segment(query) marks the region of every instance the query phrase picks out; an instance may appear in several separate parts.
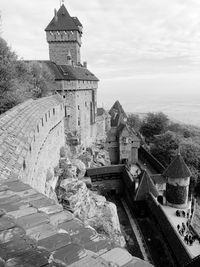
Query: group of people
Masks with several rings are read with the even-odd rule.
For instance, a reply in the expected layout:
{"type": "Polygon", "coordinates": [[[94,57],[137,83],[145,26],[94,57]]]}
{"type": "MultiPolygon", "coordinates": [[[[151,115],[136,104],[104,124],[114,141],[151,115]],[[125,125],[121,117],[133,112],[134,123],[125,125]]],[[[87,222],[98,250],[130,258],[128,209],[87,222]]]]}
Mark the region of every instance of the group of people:
{"type": "Polygon", "coordinates": [[[181,217],[188,218],[188,220],[190,216],[190,212],[189,211],[185,212],[184,210],[176,210],[176,215],[177,217],[181,217]]]}
{"type": "MultiPolygon", "coordinates": [[[[188,210],[187,212],[182,210],[176,210],[176,216],[180,217],[187,218],[187,220],[186,225],[183,221],[181,225],[179,223],[177,226],[178,231],[180,235],[184,237],[184,242],[185,240],[186,244],[192,246],[195,241],[196,239],[197,241],[197,236],[193,234],[190,230],[190,226],[191,216],[190,212],[188,210]]],[[[200,240],[199,241],[200,243],[200,240]]]]}
{"type": "Polygon", "coordinates": [[[186,226],[184,222],[181,224],[183,225],[179,225],[178,223],[177,228],[178,230],[180,235],[184,237],[184,242],[185,240],[186,244],[192,246],[192,245],[195,241],[196,240],[196,236],[192,234],[190,230],[189,229],[189,223],[187,220],[186,226]]]}

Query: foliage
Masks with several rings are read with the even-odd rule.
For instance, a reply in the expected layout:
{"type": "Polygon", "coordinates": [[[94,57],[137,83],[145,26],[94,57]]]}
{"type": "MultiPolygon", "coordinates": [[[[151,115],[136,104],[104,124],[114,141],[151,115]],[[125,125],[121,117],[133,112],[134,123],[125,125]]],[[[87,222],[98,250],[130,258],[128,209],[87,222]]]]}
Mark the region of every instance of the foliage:
{"type": "Polygon", "coordinates": [[[13,52],[11,50],[8,46],[5,40],[3,40],[0,36],[0,96],[2,97],[6,91],[10,88],[12,84],[12,79],[14,75],[15,77],[15,68],[14,68],[17,58],[16,54],[13,52]]]}
{"type": "Polygon", "coordinates": [[[182,140],[181,145],[181,153],[185,161],[188,166],[192,166],[197,169],[199,169],[200,167],[200,145],[199,145],[195,143],[191,140],[182,140]]]}
{"type": "Polygon", "coordinates": [[[196,184],[200,183],[200,128],[194,126],[183,124],[173,122],[168,120],[167,116],[161,113],[149,113],[146,118],[143,122],[140,129],[142,133],[145,137],[147,141],[150,141],[150,151],[163,165],[167,167],[171,161],[176,155],[178,146],[179,146],[181,154],[184,160],[188,166],[192,174],[191,179],[190,188],[190,192],[193,193],[196,184]],[[161,124],[158,125],[160,120],[161,124]],[[158,132],[162,132],[159,135],[158,132]]]}
{"type": "Polygon", "coordinates": [[[139,116],[139,115],[131,113],[131,114],[128,115],[127,123],[128,123],[130,127],[137,131],[139,130],[142,122],[139,116]]]}
{"type": "Polygon", "coordinates": [[[140,131],[142,134],[146,139],[146,141],[150,141],[149,140],[156,135],[163,134],[166,129],[168,125],[169,120],[167,116],[161,112],[157,113],[148,113],[144,120],[143,120],[142,124],[140,128],[140,131]]]}
{"type": "Polygon", "coordinates": [[[163,134],[159,135],[158,134],[155,138],[154,136],[154,141],[152,145],[151,146],[151,152],[164,166],[168,166],[168,165],[175,156],[177,153],[178,146],[179,142],[175,133],[168,131],[163,134]]]}
{"type": "Polygon", "coordinates": [[[4,39],[0,37],[0,100],[0,113],[7,110],[12,107],[30,98],[36,98],[45,96],[54,93],[56,86],[54,77],[46,65],[40,62],[27,62],[18,60],[17,55],[13,52],[4,39]]]}

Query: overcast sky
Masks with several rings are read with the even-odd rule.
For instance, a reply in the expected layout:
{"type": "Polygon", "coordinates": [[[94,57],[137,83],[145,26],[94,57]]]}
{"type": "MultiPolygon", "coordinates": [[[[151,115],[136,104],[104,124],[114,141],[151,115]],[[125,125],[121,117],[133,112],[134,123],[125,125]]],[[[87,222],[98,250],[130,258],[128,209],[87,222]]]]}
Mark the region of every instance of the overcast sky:
{"type": "MultiPolygon", "coordinates": [[[[77,16],[83,25],[83,42],[81,50],[82,61],[88,61],[88,68],[98,76],[101,81],[99,85],[99,102],[103,102],[107,108],[116,98],[123,104],[129,105],[129,111],[135,97],[165,95],[200,94],[200,0],[194,0],[72,0],[66,0],[65,5],[71,16],[77,16]]],[[[17,0],[12,1],[1,0],[1,5],[2,35],[19,56],[25,59],[48,59],[48,47],[46,42],[44,29],[53,17],[54,8],[59,8],[60,0],[37,0],[33,1],[17,0]]]]}

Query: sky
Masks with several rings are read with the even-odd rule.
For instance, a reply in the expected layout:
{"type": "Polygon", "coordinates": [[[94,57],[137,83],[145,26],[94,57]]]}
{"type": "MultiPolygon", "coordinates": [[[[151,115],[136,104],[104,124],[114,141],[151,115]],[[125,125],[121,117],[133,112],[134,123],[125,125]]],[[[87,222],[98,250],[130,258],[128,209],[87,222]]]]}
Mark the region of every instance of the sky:
{"type": "MultiPolygon", "coordinates": [[[[183,102],[195,100],[200,102],[200,0],[194,0],[69,0],[65,0],[65,5],[71,16],[77,16],[83,25],[83,34],[81,52],[82,61],[87,61],[88,67],[100,80],[98,92],[98,103],[108,109],[117,98],[127,111],[141,111],[161,109],[162,100],[165,104],[167,99],[175,104],[184,98],[183,102]]],[[[57,10],[60,6],[60,0],[37,0],[33,1],[17,0],[13,1],[1,0],[0,10],[1,14],[1,34],[21,59],[48,59],[48,49],[44,29],[53,17],[55,7],[57,10]]]]}

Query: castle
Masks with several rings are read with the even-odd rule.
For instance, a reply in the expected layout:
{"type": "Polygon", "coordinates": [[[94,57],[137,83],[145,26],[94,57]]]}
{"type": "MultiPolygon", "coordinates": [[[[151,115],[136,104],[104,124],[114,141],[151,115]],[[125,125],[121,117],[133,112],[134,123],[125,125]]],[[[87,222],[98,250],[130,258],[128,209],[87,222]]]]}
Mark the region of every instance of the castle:
{"type": "Polygon", "coordinates": [[[66,135],[70,138],[74,138],[78,144],[82,144],[85,146],[91,145],[96,139],[96,128],[97,104],[97,96],[98,78],[87,69],[87,63],[85,62],[81,65],[81,54],[80,50],[81,46],[81,40],[83,27],[77,17],[71,17],[63,3],[59,10],[55,12],[54,17],[45,29],[47,41],[49,45],[49,55],[50,61],[46,63],[50,68],[55,76],[55,79],[58,87],[57,92],[63,97],[65,104],[65,127],[66,135]]]}
{"type": "MultiPolygon", "coordinates": [[[[50,60],[46,63],[54,73],[57,86],[57,91],[62,97],[64,101],[64,110],[65,114],[64,123],[65,128],[66,142],[73,140],[72,144],[86,147],[96,142],[104,142],[105,146],[109,153],[112,164],[135,164],[139,162],[138,153],[140,146],[140,140],[135,132],[127,124],[127,116],[120,103],[116,101],[108,113],[102,108],[97,109],[97,96],[98,78],[88,70],[86,62],[81,65],[81,40],[83,29],[82,25],[77,17],[71,17],[63,3],[58,11],[54,10],[54,16],[45,29],[47,41],[49,45],[49,56],[50,60]]],[[[178,208],[186,208],[188,201],[188,196],[189,178],[191,175],[188,169],[180,155],[178,155],[176,159],[162,175],[162,186],[166,189],[156,194],[166,194],[167,203],[178,208]]],[[[146,172],[142,180],[147,181],[148,179],[152,189],[157,183],[158,178],[153,180],[146,172]]],[[[141,183],[138,191],[143,191],[142,185],[146,183],[141,183]]]]}
{"type": "Polygon", "coordinates": [[[120,266],[152,266],[132,256],[122,249],[118,248],[112,248],[108,240],[98,236],[94,229],[88,228],[75,218],[73,214],[43,195],[50,197],[51,193],[56,194],[52,186],[55,182],[53,174],[60,158],[60,148],[72,140],[74,145],[89,146],[96,141],[100,143],[104,141],[110,154],[112,163],[117,165],[86,170],[96,183],[102,183],[106,186],[110,186],[111,191],[116,188],[124,191],[131,209],[135,202],[147,202],[149,207],[174,254],[183,266],[199,266],[199,258],[190,255],[184,247],[170,221],[166,216],[164,208],[187,209],[189,185],[191,174],[179,153],[165,171],[161,165],[152,155],[141,146],[139,137],[126,123],[127,117],[118,100],[108,113],[102,108],[97,109],[96,97],[98,80],[87,68],[87,63],[81,64],[80,55],[82,28],[80,21],[75,17],[70,16],[64,5],[59,8],[59,12],[55,11],[54,17],[45,30],[49,47],[50,61],[45,62],[54,74],[57,85],[57,94],[49,97],[36,100],[29,100],[3,114],[0,119],[0,169],[1,173],[0,178],[0,229],[2,246],[0,252],[0,266],[27,266],[31,261],[31,266],[59,266],[61,262],[67,263],[63,266],[111,266],[113,261],[120,266]],[[139,185],[136,189],[136,178],[130,175],[127,164],[138,164],[142,171],[139,185]],[[29,237],[36,240],[38,244],[29,242],[29,237]],[[155,173],[150,171],[149,165],[153,166],[155,173]]]}

